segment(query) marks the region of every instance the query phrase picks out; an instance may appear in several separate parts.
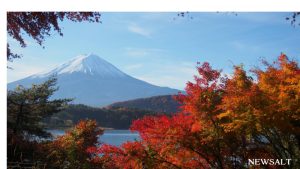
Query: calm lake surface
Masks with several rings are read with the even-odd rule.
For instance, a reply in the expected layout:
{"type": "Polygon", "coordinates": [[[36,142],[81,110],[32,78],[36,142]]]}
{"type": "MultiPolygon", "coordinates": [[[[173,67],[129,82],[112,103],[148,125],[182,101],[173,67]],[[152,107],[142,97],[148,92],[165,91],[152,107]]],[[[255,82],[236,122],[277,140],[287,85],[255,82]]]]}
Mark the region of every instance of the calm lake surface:
{"type": "MultiPolygon", "coordinates": [[[[139,140],[140,138],[138,133],[134,132],[133,133],[129,130],[105,130],[103,135],[100,136],[98,141],[101,143],[105,143],[117,146],[119,146],[123,143],[127,142],[128,141],[132,141],[139,140]]],[[[63,130],[47,130],[55,137],[61,135],[62,135],[66,132],[63,130]]]]}

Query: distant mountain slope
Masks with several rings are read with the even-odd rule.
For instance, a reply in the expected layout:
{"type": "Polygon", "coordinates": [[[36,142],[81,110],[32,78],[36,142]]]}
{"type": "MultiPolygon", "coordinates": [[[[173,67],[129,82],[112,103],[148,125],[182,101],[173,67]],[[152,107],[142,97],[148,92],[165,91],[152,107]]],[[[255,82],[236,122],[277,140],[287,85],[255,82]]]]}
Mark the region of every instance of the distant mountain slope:
{"type": "Polygon", "coordinates": [[[28,87],[32,84],[37,84],[47,80],[51,75],[56,75],[58,79],[57,85],[59,89],[53,96],[53,98],[76,98],[73,102],[75,104],[85,104],[91,106],[99,107],[111,104],[117,102],[140,98],[155,96],[159,95],[176,94],[180,90],[173,89],[166,87],[161,87],[153,85],[141,80],[132,77],[126,74],[108,62],[93,54],[88,55],[81,55],[49,71],[42,72],[8,84],[8,89],[14,89],[18,84],[28,87]]]}
{"type": "Polygon", "coordinates": [[[146,98],[137,99],[126,101],[114,103],[106,107],[111,108],[123,107],[128,108],[134,108],[143,110],[147,110],[157,112],[173,113],[178,111],[180,104],[175,100],[174,99],[172,95],[165,95],[161,96],[157,96],[146,98]]]}
{"type": "Polygon", "coordinates": [[[111,128],[118,129],[129,129],[129,128],[133,121],[146,115],[158,115],[159,113],[143,110],[127,108],[97,108],[79,104],[80,105],[71,105],[65,110],[55,114],[48,118],[43,121],[46,127],[50,129],[56,129],[70,127],[76,124],[83,119],[92,119],[96,120],[101,127],[111,128]]]}

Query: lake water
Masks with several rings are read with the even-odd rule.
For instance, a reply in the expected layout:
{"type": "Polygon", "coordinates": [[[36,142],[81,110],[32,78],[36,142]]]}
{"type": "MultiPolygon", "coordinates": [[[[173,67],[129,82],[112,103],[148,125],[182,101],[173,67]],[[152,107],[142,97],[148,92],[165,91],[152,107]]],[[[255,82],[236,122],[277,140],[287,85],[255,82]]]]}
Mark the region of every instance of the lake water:
{"type": "MultiPolygon", "coordinates": [[[[139,140],[140,138],[138,133],[134,132],[133,133],[129,130],[105,130],[103,135],[100,135],[99,140],[100,143],[105,143],[117,146],[119,146],[123,143],[124,143],[128,141],[132,141],[139,140]]],[[[63,130],[48,130],[54,137],[57,136],[62,135],[66,132],[63,130]]]]}

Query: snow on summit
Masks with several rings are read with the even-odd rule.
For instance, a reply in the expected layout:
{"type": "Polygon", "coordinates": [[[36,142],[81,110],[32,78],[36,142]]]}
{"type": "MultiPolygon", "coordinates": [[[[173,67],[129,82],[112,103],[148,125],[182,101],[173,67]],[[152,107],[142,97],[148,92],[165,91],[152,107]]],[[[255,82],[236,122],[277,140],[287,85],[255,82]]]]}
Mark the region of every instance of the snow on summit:
{"type": "Polygon", "coordinates": [[[58,66],[51,70],[40,73],[7,84],[9,90],[13,89],[18,85],[22,85],[25,87],[29,87],[33,84],[39,84],[49,79],[49,76],[56,75],[57,79],[57,86],[60,87],[58,91],[54,93],[53,98],[74,98],[73,104],[84,104],[97,107],[104,106],[117,102],[140,98],[156,96],[160,95],[177,94],[179,90],[154,85],[127,75],[111,64],[93,53],[88,55],[80,55],[58,66]]]}
{"type": "Polygon", "coordinates": [[[34,75],[34,77],[45,77],[54,74],[60,75],[61,74],[65,74],[79,72],[91,75],[98,75],[104,77],[123,77],[127,75],[121,71],[117,68],[108,62],[104,60],[98,56],[94,54],[89,54],[87,55],[80,55],[70,60],[65,63],[58,66],[50,71],[44,72],[34,75]]]}

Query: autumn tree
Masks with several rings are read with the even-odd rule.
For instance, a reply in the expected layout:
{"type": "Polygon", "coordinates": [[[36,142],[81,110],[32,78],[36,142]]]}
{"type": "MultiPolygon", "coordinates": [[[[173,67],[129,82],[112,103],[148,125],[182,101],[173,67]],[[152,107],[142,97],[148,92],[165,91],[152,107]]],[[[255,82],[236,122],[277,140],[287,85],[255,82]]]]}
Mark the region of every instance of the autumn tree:
{"type": "Polygon", "coordinates": [[[292,159],[290,166],[264,166],[272,168],[299,168],[299,121],[300,71],[296,61],[290,61],[286,55],[282,54],[274,64],[264,62],[266,69],[253,69],[256,78],[249,76],[242,66],[235,66],[232,77],[221,77],[220,71],[212,69],[208,62],[197,67],[199,76],[195,76],[195,83],[187,82],[186,94],[179,94],[176,98],[181,104],[181,111],[170,116],[148,116],[133,122],[131,129],[140,133],[141,141],[128,142],[118,147],[107,145],[90,149],[103,155],[92,159],[99,162],[110,168],[221,168],[249,168],[248,159],[258,158],[267,159],[292,159]]]}
{"type": "MultiPolygon", "coordinates": [[[[63,34],[59,25],[59,22],[67,19],[74,22],[80,22],[84,21],[91,22],[100,22],[100,13],[96,12],[7,12],[7,31],[8,35],[18,41],[22,48],[27,46],[26,42],[24,39],[24,34],[28,35],[29,37],[34,39],[39,45],[42,45],[45,37],[49,36],[52,29],[57,32],[61,37],[63,34]]],[[[11,61],[16,58],[20,58],[20,54],[17,54],[11,51],[9,43],[7,43],[7,61],[11,61]]]]}
{"type": "MultiPolygon", "coordinates": [[[[133,168],[171,168],[169,169],[187,167],[192,168],[198,166],[197,159],[197,155],[182,148],[180,141],[183,141],[184,136],[189,134],[191,124],[187,123],[183,121],[191,122],[188,116],[177,115],[179,116],[172,118],[165,116],[160,116],[156,117],[152,116],[148,116],[143,119],[137,120],[133,126],[140,126],[141,141],[129,142],[125,143],[119,147],[105,144],[98,148],[91,148],[90,151],[100,154],[101,155],[93,159],[94,161],[102,164],[104,168],[124,168],[128,169],[133,168]]],[[[192,137],[186,139],[186,141],[190,142],[192,137]]]]}
{"type": "Polygon", "coordinates": [[[300,96],[300,70],[296,61],[289,60],[287,56],[282,54],[274,64],[266,63],[267,67],[265,71],[258,69],[254,70],[258,78],[258,87],[266,98],[264,108],[261,110],[265,111],[257,117],[262,121],[262,126],[260,134],[264,136],[269,143],[273,153],[277,158],[286,159],[293,159],[292,168],[299,168],[300,164],[299,158],[300,154],[299,148],[300,144],[300,96]]]}
{"type": "Polygon", "coordinates": [[[217,107],[221,101],[222,90],[223,86],[217,82],[220,76],[220,71],[212,69],[207,62],[202,65],[197,67],[200,76],[195,76],[196,83],[188,83],[186,89],[187,95],[180,94],[177,98],[182,105],[182,111],[170,117],[164,116],[148,116],[133,122],[131,129],[139,132],[142,140],[140,144],[134,143],[126,143],[119,148],[113,147],[103,147],[98,150],[106,157],[113,157],[112,160],[117,159],[118,163],[114,162],[111,164],[118,164],[117,168],[122,168],[122,164],[130,168],[129,164],[133,164],[138,168],[163,168],[224,168],[226,156],[224,156],[226,146],[222,142],[222,130],[218,125],[216,116],[220,111],[217,107]],[[131,146],[132,150],[127,149],[131,146]],[[127,152],[136,152],[134,153],[125,153],[127,152]],[[135,144],[140,146],[133,146],[135,144]]]}
{"type": "Polygon", "coordinates": [[[98,139],[99,135],[103,134],[103,130],[98,127],[95,120],[81,120],[75,127],[68,131],[63,135],[58,137],[53,141],[45,144],[44,148],[47,154],[45,154],[44,161],[47,162],[47,168],[59,168],[78,169],[82,169],[101,168],[101,163],[93,163],[92,158],[99,155],[87,150],[90,147],[98,147],[98,139]]]}

